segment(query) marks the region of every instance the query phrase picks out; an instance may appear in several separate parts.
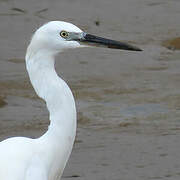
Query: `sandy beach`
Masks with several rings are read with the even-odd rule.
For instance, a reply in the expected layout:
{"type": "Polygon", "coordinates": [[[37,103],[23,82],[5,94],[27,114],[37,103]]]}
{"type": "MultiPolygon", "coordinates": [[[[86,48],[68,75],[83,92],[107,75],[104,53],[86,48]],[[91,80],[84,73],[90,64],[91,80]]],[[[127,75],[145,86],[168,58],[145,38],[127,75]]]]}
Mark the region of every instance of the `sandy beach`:
{"type": "Polygon", "coordinates": [[[0,0],[0,6],[0,123],[0,140],[14,136],[25,136],[35,138],[40,136],[47,130],[49,122],[46,107],[43,101],[37,97],[30,83],[25,67],[24,59],[27,46],[34,31],[43,24],[52,20],[61,20],[71,22],[87,32],[101,36],[131,43],[143,49],[143,52],[131,52],[100,48],[87,48],[70,50],[59,55],[56,59],[56,69],[58,73],[68,84],[73,92],[76,102],[78,114],[78,126],[76,140],[73,151],[64,172],[63,179],[90,180],[180,180],[180,54],[180,0],[150,0],[146,1],[140,0],[83,0],[55,0],[51,2],[46,0],[31,0],[27,1],[19,0],[0,0]]]}

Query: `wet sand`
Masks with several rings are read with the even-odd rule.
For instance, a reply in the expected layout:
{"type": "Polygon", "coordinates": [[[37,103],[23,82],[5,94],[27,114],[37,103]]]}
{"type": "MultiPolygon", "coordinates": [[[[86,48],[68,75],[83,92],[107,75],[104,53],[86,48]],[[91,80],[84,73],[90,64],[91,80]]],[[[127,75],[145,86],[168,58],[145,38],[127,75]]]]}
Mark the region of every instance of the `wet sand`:
{"type": "Polygon", "coordinates": [[[70,159],[63,175],[63,179],[90,180],[94,179],[105,180],[149,180],[153,179],[174,180],[180,179],[180,160],[179,156],[180,146],[180,55],[179,47],[180,27],[180,0],[160,0],[156,1],[130,0],[123,1],[111,0],[86,1],[80,0],[44,1],[0,0],[0,7],[0,82],[0,140],[13,136],[19,136],[38,137],[46,131],[48,126],[48,113],[44,104],[36,95],[29,82],[24,62],[25,51],[31,36],[35,29],[44,23],[51,20],[59,20],[70,21],[90,33],[129,42],[142,48],[144,52],[129,52],[99,48],[78,49],[66,52],[57,57],[56,68],[58,73],[70,86],[75,96],[78,113],[78,126],[76,142],[70,159]]]}

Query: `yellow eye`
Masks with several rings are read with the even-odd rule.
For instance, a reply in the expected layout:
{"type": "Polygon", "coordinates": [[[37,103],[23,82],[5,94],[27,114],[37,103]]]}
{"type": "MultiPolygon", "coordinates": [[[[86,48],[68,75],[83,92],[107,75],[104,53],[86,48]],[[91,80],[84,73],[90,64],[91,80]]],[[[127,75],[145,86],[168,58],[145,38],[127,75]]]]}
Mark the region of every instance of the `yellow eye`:
{"type": "Polygon", "coordinates": [[[60,34],[61,37],[66,38],[70,35],[69,34],[67,31],[61,31],[60,34]]]}

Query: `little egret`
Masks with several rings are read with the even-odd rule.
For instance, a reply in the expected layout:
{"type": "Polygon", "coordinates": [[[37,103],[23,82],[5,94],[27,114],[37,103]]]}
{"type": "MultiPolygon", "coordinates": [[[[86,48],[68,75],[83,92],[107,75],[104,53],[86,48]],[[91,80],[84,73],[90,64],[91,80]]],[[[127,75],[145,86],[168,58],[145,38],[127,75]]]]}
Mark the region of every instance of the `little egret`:
{"type": "Polygon", "coordinates": [[[73,48],[93,46],[101,46],[111,48],[135,51],[141,51],[141,49],[123,42],[107,39],[85,33],[81,29],[70,23],[59,21],[51,21],[38,29],[34,34],[26,52],[26,66],[30,80],[38,96],[43,99],[46,103],[50,118],[50,124],[47,132],[39,138],[34,139],[23,137],[13,137],[0,142],[0,180],[59,180],[61,177],[67,161],[70,155],[76,135],[76,109],[74,99],[71,91],[67,84],[57,75],[54,67],[56,54],[65,50],[69,50],[73,48]]]}

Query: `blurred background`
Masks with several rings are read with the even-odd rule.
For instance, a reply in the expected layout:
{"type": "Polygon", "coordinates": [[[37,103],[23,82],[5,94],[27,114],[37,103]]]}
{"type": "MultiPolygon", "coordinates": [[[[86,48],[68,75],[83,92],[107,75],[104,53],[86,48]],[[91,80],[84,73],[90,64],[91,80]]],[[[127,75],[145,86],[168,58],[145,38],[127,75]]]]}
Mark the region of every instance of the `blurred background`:
{"type": "Polygon", "coordinates": [[[24,59],[27,47],[33,33],[40,25],[52,20],[61,20],[71,22],[87,32],[109,38],[126,41],[142,48],[144,52],[132,52],[98,48],[91,48],[77,49],[65,52],[57,57],[56,66],[57,72],[68,84],[72,90],[76,100],[78,115],[78,126],[76,142],[70,159],[63,175],[63,179],[90,180],[94,179],[103,180],[149,180],[153,179],[176,180],[180,179],[180,160],[179,156],[180,146],[180,22],[180,0],[174,0],[60,0],[38,0],[30,0],[26,1],[20,0],[0,0],[0,109],[0,140],[13,136],[19,136],[38,137],[46,131],[49,123],[47,110],[43,101],[38,98],[31,86],[25,67],[24,59]]]}

